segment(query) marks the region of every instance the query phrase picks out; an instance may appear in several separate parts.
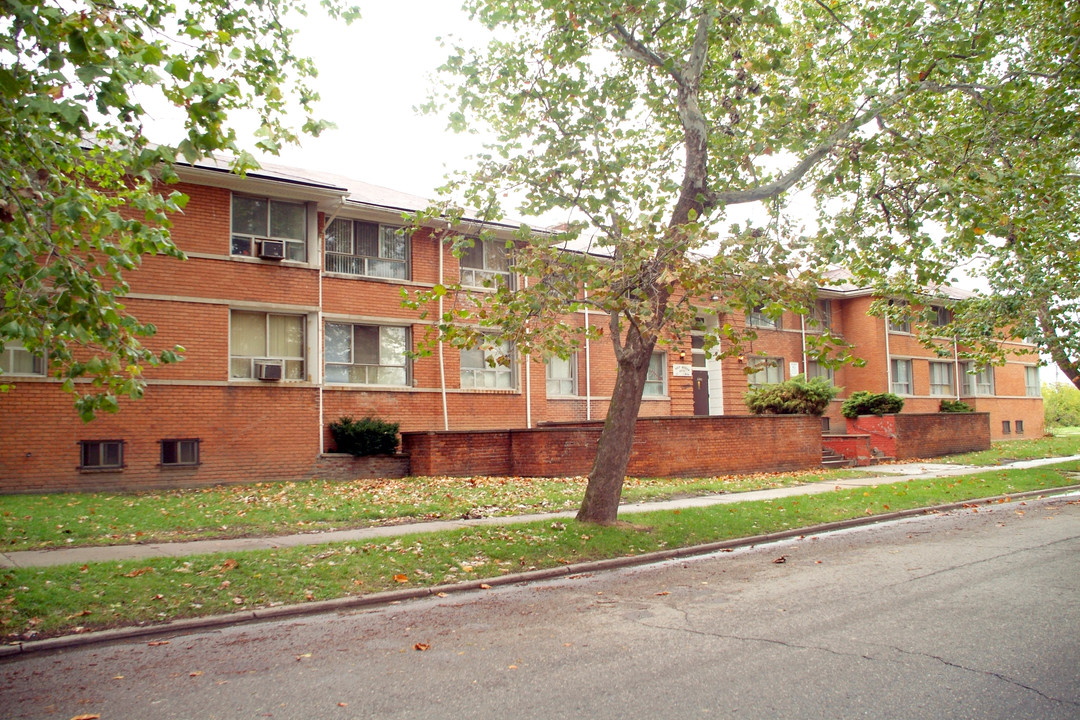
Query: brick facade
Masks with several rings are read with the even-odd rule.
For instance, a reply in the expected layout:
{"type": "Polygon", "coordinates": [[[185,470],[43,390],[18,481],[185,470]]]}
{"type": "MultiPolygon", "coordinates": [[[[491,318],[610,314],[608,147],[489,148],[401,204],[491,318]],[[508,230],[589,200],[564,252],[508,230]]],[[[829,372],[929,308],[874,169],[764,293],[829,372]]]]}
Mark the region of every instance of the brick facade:
{"type": "MultiPolygon", "coordinates": [[[[183,362],[145,370],[149,384],[143,400],[121,402],[122,411],[83,425],[72,408],[72,399],[53,378],[5,376],[15,389],[0,395],[0,492],[170,487],[346,474],[341,461],[323,457],[334,449],[327,425],[342,415],[373,416],[399,423],[403,432],[525,429],[546,423],[600,421],[606,412],[615,377],[614,353],[609,339],[595,341],[575,356],[576,394],[548,398],[543,361],[518,359],[512,389],[475,390],[461,387],[460,352],[451,348],[409,361],[406,382],[389,386],[324,380],[325,324],[402,328],[415,350],[432,322],[401,304],[401,293],[458,281],[459,261],[427,232],[417,232],[409,242],[407,279],[387,279],[328,271],[322,235],[331,218],[401,226],[401,210],[420,207],[421,200],[383,189],[288,170],[251,173],[243,179],[202,167],[182,170],[183,182],[174,188],[190,196],[185,211],[174,218],[173,239],[189,258],[148,257],[126,277],[132,289],[124,304],[139,320],[156,324],[159,333],[146,344],[154,350],[183,346],[183,362]],[[238,193],[305,207],[307,255],[303,261],[270,260],[232,254],[232,205],[238,193]],[[273,382],[233,377],[232,329],[238,318],[258,318],[288,317],[301,337],[291,338],[301,355],[299,377],[273,382]],[[82,468],[81,442],[123,441],[123,468],[82,468]],[[198,440],[198,465],[163,466],[161,441],[198,440]]],[[[758,353],[782,359],[783,377],[804,369],[800,317],[786,312],[779,330],[762,329],[745,355],[709,362],[709,419],[694,424],[718,435],[687,454],[679,423],[642,424],[635,443],[638,473],[665,475],[690,455],[703,454],[702,473],[718,467],[721,454],[749,455],[754,470],[800,466],[809,450],[790,433],[763,430],[784,425],[775,419],[753,431],[769,441],[767,450],[730,440],[758,420],[744,417],[748,362],[758,353]],[[769,455],[769,468],[759,464],[761,452],[769,455]]],[[[930,396],[925,366],[933,354],[900,334],[885,334],[882,320],[865,315],[872,299],[855,293],[833,292],[833,328],[853,344],[867,366],[836,369],[835,382],[848,394],[855,389],[887,390],[889,357],[913,357],[915,386],[904,412],[932,412],[940,398],[930,396]]],[[[995,369],[995,395],[963,398],[988,415],[993,437],[1013,436],[1042,434],[1041,398],[1027,397],[1023,373],[1036,360],[1027,346],[1016,345],[1007,365],[995,369]]],[[[667,349],[664,394],[644,398],[640,413],[643,418],[684,418],[694,413],[693,351],[688,337],[667,349]]],[[[539,475],[552,448],[532,438],[529,446],[517,445],[515,471],[526,465],[539,475]]],[[[457,453],[472,456],[459,467],[497,469],[496,453],[465,441],[457,453]]],[[[586,459],[568,439],[561,447],[579,473],[586,459]]],[[[570,321],[606,325],[606,318],[580,312],[570,321]]],[[[570,429],[548,426],[534,437],[566,437],[570,429]]],[[[525,436],[514,430],[505,442],[520,443],[525,436]]],[[[828,415],[839,426],[839,400],[828,415]]],[[[723,322],[744,323],[742,313],[734,313],[723,322]]],[[[575,434],[598,432],[593,426],[575,434]]]]}

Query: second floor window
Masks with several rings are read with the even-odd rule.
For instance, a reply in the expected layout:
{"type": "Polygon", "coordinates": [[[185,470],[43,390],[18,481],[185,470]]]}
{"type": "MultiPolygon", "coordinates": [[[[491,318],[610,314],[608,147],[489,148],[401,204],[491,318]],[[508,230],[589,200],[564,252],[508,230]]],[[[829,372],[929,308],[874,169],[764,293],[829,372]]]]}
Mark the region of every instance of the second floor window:
{"type": "Polygon", "coordinates": [[[240,256],[259,257],[264,251],[262,245],[263,241],[280,241],[284,243],[284,259],[304,262],[307,258],[307,212],[304,203],[273,200],[268,198],[234,195],[232,197],[232,225],[231,254],[240,256]]]}
{"type": "Polygon", "coordinates": [[[325,232],[325,270],[329,272],[393,279],[408,279],[409,237],[404,229],[375,223],[338,219],[330,223],[325,232]]]}
{"type": "Polygon", "coordinates": [[[766,313],[764,305],[752,308],[747,317],[747,324],[753,327],[772,329],[781,329],[782,325],[780,317],[773,317],[766,313]]]}
{"type": "Polygon", "coordinates": [[[812,360],[807,362],[806,373],[806,378],[811,379],[820,377],[826,379],[830,384],[834,384],[834,369],[817,361],[812,360]]]}
{"type": "Polygon", "coordinates": [[[817,299],[811,314],[812,319],[816,321],[819,326],[826,329],[832,329],[833,313],[832,302],[828,299],[817,299]]]}
{"type": "Polygon", "coordinates": [[[463,286],[482,288],[512,287],[509,256],[504,242],[497,240],[485,240],[475,239],[472,247],[464,248],[460,260],[460,281],[463,286]]]}
{"type": "Polygon", "coordinates": [[[405,386],[408,381],[408,369],[406,353],[408,342],[408,330],[403,327],[325,323],[325,379],[330,382],[405,386]]]}

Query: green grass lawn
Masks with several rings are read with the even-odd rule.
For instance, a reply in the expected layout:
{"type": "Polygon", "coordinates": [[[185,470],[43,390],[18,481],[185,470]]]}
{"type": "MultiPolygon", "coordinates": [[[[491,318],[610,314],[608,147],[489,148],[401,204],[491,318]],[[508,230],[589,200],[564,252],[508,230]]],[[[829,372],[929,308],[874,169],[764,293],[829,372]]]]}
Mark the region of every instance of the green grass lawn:
{"type": "Polygon", "coordinates": [[[992,448],[987,451],[950,456],[944,459],[948,463],[988,466],[1006,464],[1013,461],[1040,458],[1080,455],[1080,427],[1076,433],[1070,432],[1037,438],[1018,440],[999,441],[992,443],[992,448]]]}
{"type": "MultiPolygon", "coordinates": [[[[0,496],[0,551],[275,535],[463,517],[502,516],[576,510],[584,493],[586,478],[426,477],[397,479],[263,483],[128,494],[102,493],[0,496]]],[[[796,473],[768,473],[707,478],[663,478],[627,479],[623,494],[624,503],[788,486],[866,473],[859,471],[815,471],[796,473]]]]}
{"type": "Polygon", "coordinates": [[[914,481],[807,496],[632,515],[632,524],[601,527],[554,519],[517,525],[491,526],[413,535],[382,542],[327,544],[295,548],[173,558],[5,570],[0,571],[0,636],[9,642],[112,627],[148,623],[377,592],[394,588],[431,586],[597,559],[630,556],[654,551],[809,526],[825,522],[1075,483],[1080,461],[1026,470],[1002,468],[962,477],[914,481]]]}

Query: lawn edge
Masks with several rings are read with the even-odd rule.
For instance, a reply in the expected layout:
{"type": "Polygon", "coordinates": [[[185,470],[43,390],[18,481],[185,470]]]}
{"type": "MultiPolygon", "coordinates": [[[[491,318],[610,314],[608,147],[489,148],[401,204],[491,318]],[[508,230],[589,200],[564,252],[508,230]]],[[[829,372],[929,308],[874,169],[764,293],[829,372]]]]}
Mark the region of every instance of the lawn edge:
{"type": "Polygon", "coordinates": [[[181,619],[140,626],[134,626],[0,645],[0,662],[28,656],[149,637],[186,634],[214,628],[379,606],[444,594],[460,593],[618,569],[776,542],[783,540],[894,521],[911,517],[1031,498],[1055,497],[1080,490],[1080,484],[964,500],[940,505],[909,509],[800,527],[776,532],[633,555],[583,562],[456,583],[373,593],[298,604],[269,607],[240,612],[181,619]]]}

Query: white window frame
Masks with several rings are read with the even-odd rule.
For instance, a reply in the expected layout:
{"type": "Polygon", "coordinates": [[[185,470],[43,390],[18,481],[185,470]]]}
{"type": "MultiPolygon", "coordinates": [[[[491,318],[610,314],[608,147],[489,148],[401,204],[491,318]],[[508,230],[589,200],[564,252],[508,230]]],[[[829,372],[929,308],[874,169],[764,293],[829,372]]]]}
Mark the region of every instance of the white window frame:
{"type": "Polygon", "coordinates": [[[472,248],[464,248],[459,259],[459,272],[461,286],[482,290],[495,291],[499,286],[513,289],[512,259],[504,241],[496,239],[487,239],[473,238],[474,244],[472,248]],[[501,270],[493,267],[493,263],[489,261],[490,256],[500,253],[505,257],[506,270],[501,270]],[[468,256],[478,250],[482,257],[481,267],[465,264],[468,256]]]}
{"type": "Polygon", "coordinates": [[[828,380],[829,384],[835,384],[835,374],[834,369],[814,360],[808,360],[805,375],[808,380],[818,377],[822,377],[828,380]]]}
{"type": "Polygon", "coordinates": [[[578,387],[577,373],[578,356],[574,352],[567,359],[555,358],[549,358],[545,363],[546,392],[548,397],[570,397],[578,395],[578,387]],[[553,375],[553,369],[560,369],[566,367],[567,375],[553,375]],[[555,360],[559,361],[556,366],[552,364],[555,360]]]}
{"type": "Polygon", "coordinates": [[[811,317],[818,322],[820,327],[831,330],[833,325],[833,316],[832,299],[820,298],[815,301],[815,305],[811,312],[811,317]]]}
{"type": "Polygon", "coordinates": [[[943,327],[951,323],[953,319],[953,313],[951,309],[943,305],[932,305],[933,316],[931,318],[931,325],[934,327],[943,327]]]}
{"type": "Polygon", "coordinates": [[[306,360],[308,329],[308,318],[305,314],[274,312],[231,307],[229,329],[229,380],[256,380],[254,364],[260,361],[279,361],[283,363],[282,381],[291,382],[302,382],[306,380],[308,365],[306,360]],[[242,355],[234,353],[233,342],[233,321],[235,313],[242,313],[263,315],[265,324],[264,353],[257,355],[242,355]],[[302,336],[300,340],[302,355],[296,356],[270,353],[271,332],[270,323],[272,317],[300,318],[302,336]],[[234,374],[234,363],[247,362],[247,375],[234,374]]]}
{"type": "Polygon", "coordinates": [[[760,305],[751,309],[747,314],[746,321],[748,326],[758,328],[779,330],[782,329],[782,317],[773,318],[766,314],[764,310],[764,305],[760,305]]]}
{"type": "Polygon", "coordinates": [[[323,376],[326,383],[349,385],[375,385],[391,387],[406,387],[410,385],[411,369],[407,354],[411,347],[411,337],[410,328],[403,326],[327,321],[324,324],[324,363],[323,376]],[[378,330],[379,336],[378,348],[375,348],[378,362],[374,364],[357,362],[356,331],[358,327],[378,330]],[[338,326],[349,329],[348,362],[327,361],[327,348],[330,326],[338,326]],[[384,358],[384,337],[392,331],[402,331],[403,351],[402,363],[391,362],[389,358],[384,358]],[[400,382],[387,382],[383,381],[388,375],[383,370],[401,371],[400,382]],[[345,369],[349,380],[334,379],[335,369],[345,369]],[[363,369],[364,380],[355,379],[359,374],[359,369],[363,369]]]}
{"type": "Polygon", "coordinates": [[[308,225],[309,211],[306,202],[280,199],[233,192],[231,198],[230,239],[230,254],[234,256],[258,258],[258,254],[256,244],[264,240],[281,241],[285,243],[285,255],[283,259],[298,262],[308,262],[308,225]],[[266,234],[238,231],[234,225],[236,221],[235,203],[238,198],[255,201],[262,201],[266,203],[266,234]],[[303,210],[303,227],[302,238],[273,234],[271,224],[274,205],[296,206],[303,210]],[[247,249],[238,249],[245,243],[247,249]]]}
{"type": "Polygon", "coordinates": [[[1025,366],[1025,395],[1028,397],[1041,397],[1041,383],[1038,366],[1025,366]]]}
{"type": "Polygon", "coordinates": [[[338,217],[324,229],[324,268],[327,272],[347,274],[357,276],[395,280],[409,280],[411,276],[411,234],[405,228],[366,221],[338,217]],[[361,253],[357,242],[358,226],[371,226],[376,228],[376,250],[374,255],[361,253]],[[403,257],[396,257],[394,253],[388,251],[388,246],[398,242],[395,236],[400,236],[403,243],[403,257]],[[332,236],[338,232],[343,232],[347,226],[347,251],[340,249],[343,239],[332,236]],[[330,249],[336,240],[335,249],[330,249]]]}
{"type": "Polygon", "coordinates": [[[666,397],[668,392],[667,374],[667,352],[660,351],[652,353],[647,371],[646,380],[643,389],[643,398],[655,398],[666,397]]]}
{"type": "Polygon", "coordinates": [[[751,389],[784,382],[784,359],[780,357],[755,357],[748,360],[748,367],[757,369],[747,375],[748,385],[751,389]]]}
{"type": "Polygon", "coordinates": [[[889,301],[889,311],[887,317],[888,331],[892,333],[896,333],[911,334],[911,325],[910,318],[906,315],[908,304],[906,301],[889,301]],[[899,318],[894,318],[892,312],[892,308],[903,308],[899,313],[903,316],[899,318]]]}
{"type": "Polygon", "coordinates": [[[988,364],[976,369],[974,362],[968,362],[965,369],[966,373],[965,388],[969,396],[980,397],[991,397],[996,394],[996,390],[994,372],[993,366],[988,364]]]}
{"type": "Polygon", "coordinates": [[[948,361],[929,361],[929,370],[930,392],[931,396],[955,396],[955,387],[954,366],[952,362],[948,361]],[[946,377],[944,381],[940,376],[942,370],[946,377]]]}
{"type": "Polygon", "coordinates": [[[468,390],[516,390],[516,354],[512,341],[503,341],[499,343],[470,349],[462,349],[460,355],[460,388],[468,390]],[[466,359],[472,360],[476,353],[479,353],[480,364],[466,364],[466,359]],[[503,357],[508,358],[507,363],[499,362],[503,357]]]}
{"type": "Polygon", "coordinates": [[[27,350],[18,342],[8,342],[0,353],[0,377],[44,377],[46,373],[46,367],[45,358],[27,350]],[[30,358],[33,368],[31,372],[16,372],[10,368],[16,367],[16,358],[30,358]]]}
{"type": "Polygon", "coordinates": [[[894,358],[890,360],[891,380],[891,391],[893,394],[910,396],[914,394],[914,390],[912,366],[912,360],[908,358],[894,358]]]}

